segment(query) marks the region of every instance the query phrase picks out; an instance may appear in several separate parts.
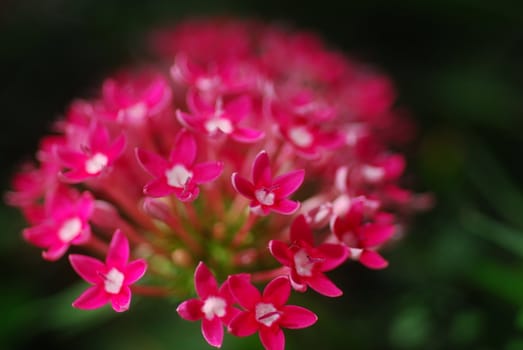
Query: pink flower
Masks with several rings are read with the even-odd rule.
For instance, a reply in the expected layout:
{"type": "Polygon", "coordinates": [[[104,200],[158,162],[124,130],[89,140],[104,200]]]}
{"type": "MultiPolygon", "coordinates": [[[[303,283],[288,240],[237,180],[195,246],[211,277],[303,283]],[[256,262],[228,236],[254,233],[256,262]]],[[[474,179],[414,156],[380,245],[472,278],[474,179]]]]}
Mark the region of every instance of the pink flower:
{"type": "Polygon", "coordinates": [[[234,299],[230,293],[228,281],[225,281],[220,288],[211,272],[203,262],[200,262],[195,271],[194,278],[196,291],[199,298],[190,299],[183,302],[178,306],[177,311],[180,316],[185,319],[191,321],[202,320],[201,327],[202,333],[206,341],[212,346],[221,347],[224,333],[223,329],[223,325],[228,325],[231,319],[238,314],[239,310],[233,307],[234,299]]]}
{"type": "Polygon", "coordinates": [[[388,266],[388,262],[375,250],[391,238],[395,231],[392,215],[384,212],[373,213],[371,217],[365,213],[365,198],[358,197],[353,199],[345,215],[335,217],[332,223],[332,230],[339,240],[348,246],[350,254],[350,258],[358,261],[369,268],[376,269],[382,269],[388,266]]]}
{"type": "Polygon", "coordinates": [[[302,169],[293,171],[280,175],[273,179],[268,156],[265,151],[261,151],[255,158],[252,168],[252,173],[253,183],[236,173],[232,173],[232,184],[237,192],[251,200],[250,207],[256,213],[262,215],[267,215],[271,211],[288,215],[292,214],[298,210],[300,203],[286,198],[296,191],[303,182],[305,173],[302,169]]]}
{"type": "Polygon", "coordinates": [[[145,273],[147,266],[145,260],[141,259],[134,260],[128,263],[130,252],[129,243],[126,237],[120,230],[116,230],[110,244],[105,263],[89,256],[72,254],[68,257],[73,268],[81,277],[92,285],[73,302],[73,306],[77,308],[86,310],[99,308],[110,302],[113,309],[117,312],[121,312],[125,311],[129,308],[131,300],[131,292],[130,285],[139,280],[145,273]]]}
{"type": "Polygon", "coordinates": [[[191,201],[197,198],[199,193],[199,189],[197,185],[213,181],[221,174],[223,167],[222,162],[207,162],[195,164],[197,153],[197,148],[196,141],[191,133],[183,129],[177,136],[175,143],[167,160],[154,152],[143,149],[136,149],[136,156],[144,169],[156,178],[145,186],[143,190],[146,195],[153,197],[162,197],[174,193],[179,200],[183,201],[191,201]]]}
{"type": "Polygon", "coordinates": [[[317,316],[312,312],[302,307],[294,305],[285,305],[290,295],[291,287],[288,278],[283,276],[275,278],[265,288],[262,294],[251,284],[247,275],[234,275],[229,277],[229,284],[231,292],[238,302],[245,310],[231,320],[228,328],[229,332],[236,336],[242,337],[251,335],[258,331],[260,340],[266,350],[282,350],[285,346],[285,341],[284,334],[281,328],[298,329],[309,327],[317,321],[317,316]]]}
{"type": "Polygon", "coordinates": [[[29,242],[39,247],[47,249],[42,253],[43,259],[54,261],[62,257],[68,249],[70,245],[81,245],[87,243],[92,235],[88,221],[94,209],[94,201],[90,192],[84,192],[81,196],[77,196],[73,191],[73,195],[66,190],[57,192],[44,209],[45,219],[34,226],[27,228],[23,231],[24,238],[29,242]]]}
{"type": "Polygon", "coordinates": [[[315,246],[312,231],[303,215],[299,215],[293,222],[290,231],[290,243],[276,240],[269,241],[269,248],[272,255],[282,264],[291,268],[290,279],[292,285],[297,291],[305,292],[308,286],[321,294],[331,297],[336,297],[342,295],[342,291],[331,282],[323,273],[332,270],[342,264],[348,256],[348,249],[341,244],[325,243],[315,246]]]}
{"type": "Polygon", "coordinates": [[[65,181],[73,183],[78,183],[97,176],[110,167],[119,156],[123,153],[126,143],[125,136],[122,134],[113,141],[110,141],[109,131],[101,124],[96,124],[90,133],[88,139],[88,144],[82,145],[82,151],[67,149],[59,149],[57,152],[62,163],[67,169],[61,175],[65,181]]]}
{"type": "Polygon", "coordinates": [[[193,112],[190,114],[177,111],[178,120],[186,127],[212,137],[223,135],[228,135],[236,141],[247,143],[256,142],[264,136],[264,132],[249,128],[238,126],[239,122],[246,117],[251,114],[252,104],[250,97],[246,94],[224,102],[221,97],[217,99],[214,105],[212,105],[201,97],[199,93],[194,92],[188,95],[188,104],[193,112]]]}

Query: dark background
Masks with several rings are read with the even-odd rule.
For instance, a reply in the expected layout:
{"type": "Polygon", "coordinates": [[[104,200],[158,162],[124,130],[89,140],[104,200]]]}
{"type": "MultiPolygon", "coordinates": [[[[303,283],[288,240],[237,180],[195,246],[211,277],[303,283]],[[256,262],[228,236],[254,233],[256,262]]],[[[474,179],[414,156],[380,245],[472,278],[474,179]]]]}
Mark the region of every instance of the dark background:
{"type": "MultiPolygon", "coordinates": [[[[416,176],[420,189],[430,189],[438,199],[434,210],[419,216],[406,239],[385,254],[392,265],[385,271],[373,272],[352,264],[331,275],[347,292],[341,299],[329,300],[310,294],[298,297],[319,314],[320,320],[312,329],[287,332],[288,349],[523,349],[523,194],[522,190],[523,116],[523,5],[501,1],[429,0],[423,1],[283,1],[269,0],[256,2],[199,0],[187,1],[3,0],[0,4],[0,180],[3,193],[18,162],[34,154],[38,140],[73,98],[88,95],[111,70],[144,58],[143,37],[149,29],[196,15],[227,14],[287,22],[299,28],[318,32],[329,44],[384,69],[397,85],[398,102],[410,109],[419,126],[419,136],[409,155],[412,174],[416,176]]],[[[83,288],[66,264],[42,262],[38,251],[22,242],[20,232],[24,225],[18,211],[0,205],[0,262],[3,274],[0,290],[0,349],[26,349],[47,345],[57,349],[207,349],[196,323],[181,322],[175,312],[175,302],[143,299],[121,316],[105,310],[85,313],[72,309],[69,304],[83,288]]],[[[224,349],[262,349],[256,337],[241,339],[226,336],[224,349]]]]}

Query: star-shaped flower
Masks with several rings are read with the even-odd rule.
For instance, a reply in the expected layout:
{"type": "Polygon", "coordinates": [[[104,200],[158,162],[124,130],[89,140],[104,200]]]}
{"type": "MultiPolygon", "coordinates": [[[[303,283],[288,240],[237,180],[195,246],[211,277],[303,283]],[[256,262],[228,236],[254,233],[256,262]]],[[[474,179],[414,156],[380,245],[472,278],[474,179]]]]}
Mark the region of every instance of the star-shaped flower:
{"type": "Polygon", "coordinates": [[[299,202],[286,198],[296,191],[303,182],[305,173],[302,169],[289,172],[273,178],[268,155],[265,151],[261,151],[255,158],[252,169],[252,175],[253,183],[236,173],[232,173],[232,183],[237,192],[251,200],[250,207],[256,214],[265,215],[272,211],[282,214],[291,215],[299,208],[299,202]]]}
{"type": "Polygon", "coordinates": [[[107,303],[111,303],[113,309],[117,312],[121,312],[125,311],[129,308],[131,300],[131,292],[130,285],[139,280],[144,274],[148,265],[145,260],[139,259],[128,262],[130,253],[129,243],[126,237],[120,230],[116,230],[110,244],[105,263],[89,256],[74,254],[69,255],[69,259],[73,268],[81,277],[92,285],[73,302],[73,306],[80,309],[94,309],[102,307],[107,303]]]}
{"type": "Polygon", "coordinates": [[[191,201],[197,198],[199,191],[198,185],[215,180],[221,173],[224,165],[220,162],[205,162],[194,164],[197,156],[197,145],[194,137],[188,130],[181,130],[177,136],[175,143],[167,160],[154,152],[143,149],[136,149],[136,155],[139,161],[145,170],[156,178],[144,186],[143,192],[147,195],[153,197],[162,197],[174,193],[179,200],[184,201],[191,201]]]}

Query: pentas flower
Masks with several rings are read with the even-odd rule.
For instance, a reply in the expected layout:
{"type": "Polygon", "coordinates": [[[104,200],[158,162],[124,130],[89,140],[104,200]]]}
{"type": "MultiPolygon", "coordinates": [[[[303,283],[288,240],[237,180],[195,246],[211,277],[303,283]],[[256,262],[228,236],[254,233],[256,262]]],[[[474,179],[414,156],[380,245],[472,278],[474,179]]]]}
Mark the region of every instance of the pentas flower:
{"type": "Polygon", "coordinates": [[[180,316],[185,319],[191,321],[201,320],[201,327],[202,333],[206,341],[211,345],[217,347],[221,347],[223,339],[224,331],[223,327],[228,325],[231,319],[237,315],[239,310],[232,306],[236,302],[230,293],[228,281],[225,281],[219,288],[215,278],[204,263],[200,262],[195,271],[194,277],[195,287],[199,298],[190,299],[185,301],[178,306],[177,311],[180,316]]]}
{"type": "Polygon", "coordinates": [[[261,151],[256,157],[252,166],[252,177],[253,181],[251,182],[237,173],[232,173],[232,183],[236,191],[251,200],[250,204],[251,210],[260,215],[266,215],[273,211],[282,214],[290,215],[297,211],[299,207],[299,202],[286,198],[296,191],[302,183],[304,179],[305,173],[303,169],[292,171],[273,178],[268,155],[265,151],[261,151]]]}
{"type": "Polygon", "coordinates": [[[139,259],[129,262],[129,242],[123,233],[118,229],[114,234],[109,247],[105,263],[89,256],[74,254],[69,255],[69,260],[74,270],[86,281],[93,285],[83,293],[73,302],[73,306],[80,309],[94,309],[99,308],[110,302],[115,312],[121,312],[125,311],[129,308],[131,301],[131,290],[130,286],[140,279],[144,274],[147,268],[147,264],[145,260],[139,259]]]}
{"type": "Polygon", "coordinates": [[[53,125],[52,134],[43,137],[33,158],[24,162],[5,199],[20,210],[28,224],[22,233],[26,241],[42,250],[45,261],[58,261],[67,253],[74,270],[91,285],[72,305],[82,309],[94,309],[110,303],[117,312],[128,309],[132,295],[172,298],[177,303],[179,316],[190,321],[200,321],[203,337],[210,346],[219,347],[224,343],[225,330],[234,336],[245,336],[258,332],[264,348],[272,350],[285,348],[283,328],[306,328],[318,320],[311,310],[286,304],[291,292],[304,292],[310,288],[325,298],[351,294],[326,274],[342,265],[356,261],[376,270],[389,264],[380,254],[392,239],[404,238],[414,214],[430,207],[430,196],[412,192],[404,181],[408,169],[405,154],[414,129],[404,107],[396,106],[394,86],[386,75],[327,46],[315,34],[249,20],[199,18],[153,33],[150,41],[155,61],[117,70],[94,87],[92,95],[75,98],[53,125]]]}
{"type": "Polygon", "coordinates": [[[329,279],[322,273],[334,269],[343,263],[348,258],[348,249],[344,246],[340,244],[330,243],[323,243],[317,246],[315,245],[314,240],[313,233],[304,215],[299,215],[293,222],[290,229],[290,243],[272,239],[269,243],[269,249],[272,255],[283,265],[290,267],[290,280],[294,289],[304,293],[309,286],[319,293],[329,297],[336,297],[342,295],[343,292],[329,279]]]}
{"type": "Polygon", "coordinates": [[[268,283],[262,294],[250,282],[248,276],[234,275],[229,277],[230,290],[238,302],[244,310],[231,321],[228,328],[230,332],[234,335],[242,337],[251,335],[258,332],[260,340],[266,350],[277,350],[285,348],[285,339],[284,334],[281,328],[298,329],[310,327],[317,321],[317,317],[314,313],[307,309],[299,306],[286,304],[291,292],[291,288],[290,283],[287,277],[278,277],[268,283]]]}
{"type": "Polygon", "coordinates": [[[223,164],[219,162],[207,162],[194,164],[197,156],[197,147],[195,139],[190,132],[185,131],[181,131],[177,136],[175,143],[170,153],[168,160],[166,160],[154,152],[141,149],[137,149],[136,154],[139,161],[145,169],[156,178],[144,187],[144,194],[154,197],[162,197],[174,193],[179,200],[183,201],[195,200],[199,193],[199,189],[197,185],[215,180],[222,172],[223,164]]]}

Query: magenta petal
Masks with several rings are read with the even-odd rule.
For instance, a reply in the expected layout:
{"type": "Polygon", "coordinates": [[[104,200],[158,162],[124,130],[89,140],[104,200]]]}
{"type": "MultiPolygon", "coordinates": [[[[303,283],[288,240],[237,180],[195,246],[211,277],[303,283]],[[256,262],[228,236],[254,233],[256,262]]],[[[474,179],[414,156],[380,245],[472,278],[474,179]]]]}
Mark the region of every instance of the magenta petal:
{"type": "Polygon", "coordinates": [[[301,203],[287,199],[283,199],[270,208],[272,209],[271,210],[278,213],[286,215],[290,215],[294,213],[299,209],[301,203]]]}
{"type": "Polygon", "coordinates": [[[272,303],[276,308],[283,306],[287,301],[290,295],[291,291],[291,286],[288,277],[284,276],[281,276],[274,279],[268,283],[264,290],[262,298],[264,301],[272,303]]]}
{"type": "Polygon", "coordinates": [[[271,240],[269,243],[268,247],[270,252],[276,260],[280,263],[285,266],[291,266],[292,262],[292,257],[287,244],[281,241],[275,240],[271,240]]]}
{"type": "Polygon", "coordinates": [[[231,177],[233,187],[237,192],[250,199],[254,199],[254,185],[246,179],[238,174],[239,173],[233,173],[231,177]]]}
{"type": "Polygon", "coordinates": [[[24,239],[33,244],[41,248],[48,247],[55,243],[60,242],[53,228],[49,227],[50,226],[43,224],[45,225],[40,225],[27,228],[23,230],[23,235],[24,239]]]}
{"type": "Polygon", "coordinates": [[[135,149],[135,155],[139,162],[146,171],[152,175],[158,177],[163,177],[165,171],[168,167],[167,161],[159,155],[153,152],[147,150],[141,149],[135,149]]]}
{"type": "Polygon", "coordinates": [[[191,168],[195,160],[197,148],[196,141],[192,133],[184,129],[185,130],[180,131],[178,135],[173,148],[169,157],[170,164],[182,164],[187,168],[191,168]]]}
{"type": "Polygon", "coordinates": [[[80,169],[68,170],[59,173],[58,175],[60,180],[61,180],[66,183],[70,183],[73,184],[82,182],[89,178],[93,178],[91,177],[98,175],[96,174],[89,174],[82,168],[78,168],[80,169]]]}
{"type": "Polygon", "coordinates": [[[340,297],[343,293],[331,280],[321,273],[316,273],[307,280],[307,284],[313,289],[320,294],[330,297],[340,297]]]}
{"type": "Polygon", "coordinates": [[[373,224],[369,224],[361,228],[362,237],[361,242],[364,247],[374,247],[380,245],[388,240],[394,233],[395,229],[393,225],[373,224]]]}
{"type": "Polygon", "coordinates": [[[261,296],[259,290],[251,284],[249,280],[244,273],[240,275],[233,275],[228,278],[229,286],[231,293],[235,298],[240,305],[246,309],[253,309],[256,303],[260,301],[261,296]]]}
{"type": "Polygon", "coordinates": [[[232,334],[239,337],[244,337],[249,336],[253,334],[257,331],[259,327],[259,323],[255,319],[253,313],[249,312],[242,312],[238,315],[233,319],[232,319],[228,326],[228,331],[232,334]]]}
{"type": "Polygon", "coordinates": [[[123,312],[129,309],[131,301],[131,291],[129,287],[124,285],[118,294],[112,296],[112,308],[117,312],[123,312]]]}
{"type": "Polygon", "coordinates": [[[296,191],[300,187],[303,182],[305,174],[305,170],[299,169],[301,170],[297,170],[275,177],[273,183],[277,196],[281,198],[283,197],[287,197],[296,191]]]}
{"type": "Polygon", "coordinates": [[[113,235],[108,251],[106,259],[106,264],[108,268],[116,267],[120,270],[123,270],[127,263],[129,258],[130,249],[128,240],[124,234],[118,229],[117,229],[113,235]]]}
{"type": "Polygon", "coordinates": [[[90,310],[102,307],[110,300],[110,296],[104,291],[104,289],[99,286],[92,286],[82,293],[72,304],[72,306],[79,309],[90,310]]]}
{"type": "Polygon", "coordinates": [[[146,184],[143,189],[144,194],[151,197],[157,198],[166,196],[174,192],[176,188],[171,186],[167,184],[165,177],[161,177],[146,184]]]}
{"type": "Polygon", "coordinates": [[[202,319],[201,328],[203,336],[208,343],[212,346],[217,347],[221,347],[223,340],[224,333],[222,321],[218,317],[214,317],[210,320],[204,318],[202,319]]]}
{"type": "Polygon", "coordinates": [[[215,180],[222,173],[223,167],[223,163],[219,162],[206,162],[204,163],[200,163],[195,165],[193,169],[193,180],[196,184],[200,184],[210,182],[215,180]]]}
{"type": "Polygon", "coordinates": [[[61,242],[50,246],[47,250],[42,252],[42,257],[46,260],[51,261],[55,261],[61,258],[65,253],[69,247],[69,244],[61,243],[61,242]]]}
{"type": "Polygon", "coordinates": [[[99,122],[91,133],[90,138],[90,143],[91,149],[95,152],[99,151],[104,150],[108,147],[109,143],[109,133],[106,127],[105,127],[100,123],[99,122]]]}
{"type": "Polygon", "coordinates": [[[246,143],[252,143],[257,141],[261,139],[265,136],[265,132],[257,130],[248,128],[236,127],[238,128],[235,128],[231,135],[231,137],[235,140],[239,142],[246,143]]]}
{"type": "Polygon", "coordinates": [[[359,259],[359,262],[363,264],[365,266],[372,269],[382,269],[387,267],[388,266],[388,262],[378,253],[374,251],[366,250],[364,250],[361,255],[359,259]]]}
{"type": "Polygon", "coordinates": [[[231,121],[235,122],[235,123],[240,121],[249,114],[251,113],[252,107],[252,102],[250,97],[246,95],[243,95],[239,97],[232,100],[226,104],[224,113],[225,112],[231,121]]]}
{"type": "Polygon", "coordinates": [[[196,321],[202,319],[204,315],[201,310],[203,303],[200,299],[193,298],[183,302],[178,306],[176,310],[181,317],[186,320],[191,321],[196,321]]]}
{"type": "Polygon", "coordinates": [[[308,327],[312,325],[316,322],[318,318],[316,314],[309,310],[305,308],[299,306],[293,305],[285,305],[281,310],[283,314],[280,320],[281,327],[292,329],[299,329],[308,327]]]}
{"type": "Polygon", "coordinates": [[[124,134],[121,134],[112,144],[110,148],[107,150],[106,155],[107,155],[109,159],[113,160],[119,157],[123,152],[126,146],[126,138],[124,134]]]}
{"type": "Polygon", "coordinates": [[[100,272],[102,272],[106,269],[104,263],[97,259],[93,258],[89,256],[74,254],[69,254],[69,260],[73,268],[83,279],[92,284],[96,284],[101,281],[100,272]]]}
{"type": "Polygon", "coordinates": [[[283,331],[278,327],[262,327],[259,332],[259,337],[261,342],[266,350],[284,350],[285,346],[285,339],[283,331]]]}
{"type": "Polygon", "coordinates": [[[145,273],[147,268],[147,264],[145,260],[143,259],[138,259],[131,262],[126,266],[125,273],[125,283],[129,285],[134,283],[140,279],[145,273]]]}
{"type": "Polygon", "coordinates": [[[198,295],[201,299],[206,299],[209,295],[213,294],[217,294],[218,290],[218,286],[217,282],[215,278],[211,272],[203,262],[200,262],[195,270],[194,277],[194,282],[196,291],[198,295]]]}
{"type": "Polygon", "coordinates": [[[348,248],[344,245],[340,244],[324,243],[316,248],[325,256],[325,260],[323,262],[321,266],[322,271],[329,271],[337,267],[343,263],[348,258],[349,254],[348,248]]]}
{"type": "Polygon", "coordinates": [[[310,246],[314,245],[313,236],[312,230],[306,220],[305,215],[300,215],[292,222],[290,232],[290,238],[291,242],[302,241],[307,242],[310,246]]]}
{"type": "Polygon", "coordinates": [[[272,175],[269,158],[267,152],[263,150],[257,155],[254,161],[252,171],[252,176],[255,187],[265,186],[269,187],[272,183],[272,175]]]}

